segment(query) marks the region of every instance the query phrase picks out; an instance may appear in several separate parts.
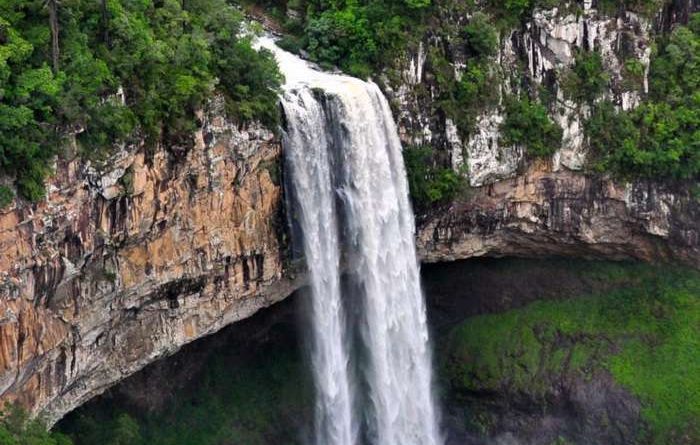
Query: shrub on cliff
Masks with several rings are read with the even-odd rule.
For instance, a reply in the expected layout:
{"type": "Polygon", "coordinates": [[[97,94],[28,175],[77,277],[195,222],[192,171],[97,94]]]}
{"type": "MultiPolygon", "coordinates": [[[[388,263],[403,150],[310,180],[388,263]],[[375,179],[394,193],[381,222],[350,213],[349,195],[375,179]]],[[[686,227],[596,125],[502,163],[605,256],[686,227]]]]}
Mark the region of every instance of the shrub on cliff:
{"type": "Polygon", "coordinates": [[[550,118],[545,107],[541,103],[534,102],[527,98],[519,99],[510,98],[506,101],[505,118],[500,127],[502,143],[506,145],[519,145],[525,148],[529,155],[539,157],[543,157],[551,155],[561,146],[563,130],[554,122],[550,118]]]}
{"type": "Polygon", "coordinates": [[[464,35],[467,49],[471,55],[479,58],[488,57],[496,54],[499,42],[499,36],[496,27],[491,24],[488,16],[480,12],[474,14],[464,29],[464,35]]]}
{"type": "Polygon", "coordinates": [[[593,103],[606,89],[610,80],[609,74],[605,71],[600,53],[596,51],[580,51],[576,54],[574,63],[571,69],[564,77],[562,84],[563,89],[566,96],[578,103],[593,103]]]}
{"type": "Polygon", "coordinates": [[[429,147],[409,147],[404,149],[403,156],[407,174],[411,198],[417,210],[424,210],[433,205],[453,199],[463,186],[464,181],[461,176],[450,168],[434,165],[433,149],[429,147]]]}

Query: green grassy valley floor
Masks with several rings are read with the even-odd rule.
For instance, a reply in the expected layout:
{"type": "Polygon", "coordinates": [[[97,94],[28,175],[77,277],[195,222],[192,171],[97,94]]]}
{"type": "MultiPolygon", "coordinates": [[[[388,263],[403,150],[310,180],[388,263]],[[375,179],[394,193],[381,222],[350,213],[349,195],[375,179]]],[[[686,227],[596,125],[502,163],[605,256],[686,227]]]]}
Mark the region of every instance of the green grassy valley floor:
{"type": "MultiPolygon", "coordinates": [[[[469,261],[448,265],[432,265],[423,270],[436,347],[435,358],[449,444],[670,444],[697,445],[700,440],[700,272],[681,268],[605,262],[506,259],[469,261]]],[[[297,333],[298,303],[290,301],[191,345],[172,358],[160,361],[68,416],[58,427],[80,445],[106,444],[195,445],[308,443],[313,417],[313,386],[305,364],[297,333]]]]}
{"type": "Polygon", "coordinates": [[[578,380],[585,382],[609,373],[613,381],[638,399],[644,428],[627,432],[635,442],[662,444],[700,444],[700,280],[700,273],[680,268],[603,263],[581,263],[577,273],[599,278],[612,284],[620,283],[618,288],[588,296],[560,301],[539,301],[518,309],[470,318],[451,331],[448,344],[440,353],[440,367],[451,398],[491,392],[507,397],[523,396],[534,401],[540,400],[545,410],[548,401],[567,381],[578,380]]]}

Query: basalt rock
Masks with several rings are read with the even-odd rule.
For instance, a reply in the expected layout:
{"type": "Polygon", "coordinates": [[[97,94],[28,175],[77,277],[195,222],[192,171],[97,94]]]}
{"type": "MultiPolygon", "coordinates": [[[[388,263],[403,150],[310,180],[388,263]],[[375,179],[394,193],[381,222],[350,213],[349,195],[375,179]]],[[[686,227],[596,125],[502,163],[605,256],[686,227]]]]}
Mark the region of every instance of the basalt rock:
{"type": "Polygon", "coordinates": [[[126,147],[99,169],[78,160],[59,162],[46,201],[34,206],[21,203],[0,211],[0,333],[0,393],[4,401],[18,401],[51,423],[94,395],[160,357],[175,352],[184,344],[213,332],[287,296],[294,286],[285,271],[285,222],[277,167],[281,148],[273,133],[256,125],[239,128],[225,120],[215,100],[211,112],[201,116],[204,123],[191,148],[176,151],[162,146],[149,153],[142,147],[126,147]]]}
{"type": "Polygon", "coordinates": [[[700,263],[700,201],[692,192],[688,184],[668,184],[642,181],[623,183],[604,177],[568,171],[554,172],[548,163],[537,163],[518,177],[470,190],[467,197],[457,201],[447,208],[438,209],[424,216],[420,222],[418,248],[424,262],[448,261],[477,256],[518,256],[539,257],[553,255],[568,255],[586,258],[633,259],[648,261],[678,261],[697,268],[700,263]]]}

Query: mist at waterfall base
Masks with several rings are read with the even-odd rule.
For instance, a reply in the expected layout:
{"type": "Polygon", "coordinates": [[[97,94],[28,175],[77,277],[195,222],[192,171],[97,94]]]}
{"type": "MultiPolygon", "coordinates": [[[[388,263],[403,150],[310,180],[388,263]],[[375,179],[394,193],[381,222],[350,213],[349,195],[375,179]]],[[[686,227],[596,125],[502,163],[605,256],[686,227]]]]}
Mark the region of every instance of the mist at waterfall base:
{"type": "Polygon", "coordinates": [[[270,38],[261,38],[259,43],[274,53],[286,81],[281,101],[285,117],[283,141],[287,169],[291,186],[290,213],[301,232],[301,242],[310,276],[309,327],[310,360],[316,389],[315,442],[319,445],[351,445],[362,443],[377,445],[437,445],[443,443],[439,430],[432,384],[431,355],[424,302],[421,290],[414,241],[415,228],[399,140],[388,103],[376,85],[350,77],[321,72],[299,58],[276,47],[270,38]]]}

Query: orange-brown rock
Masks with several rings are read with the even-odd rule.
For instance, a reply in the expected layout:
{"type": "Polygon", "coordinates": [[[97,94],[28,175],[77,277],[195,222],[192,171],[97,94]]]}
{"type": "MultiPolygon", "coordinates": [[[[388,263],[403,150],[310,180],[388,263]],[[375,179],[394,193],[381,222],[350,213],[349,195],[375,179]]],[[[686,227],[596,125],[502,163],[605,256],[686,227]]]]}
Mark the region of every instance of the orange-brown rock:
{"type": "Polygon", "coordinates": [[[240,129],[213,112],[203,117],[204,126],[196,135],[194,148],[184,152],[160,147],[148,155],[143,147],[124,148],[99,169],[78,160],[59,162],[49,186],[48,200],[34,207],[23,203],[0,211],[0,392],[3,400],[17,400],[52,423],[77,405],[159,357],[170,354],[184,344],[242,318],[290,294],[292,286],[283,270],[285,228],[278,169],[281,146],[271,132],[256,126],[240,129]]]}

